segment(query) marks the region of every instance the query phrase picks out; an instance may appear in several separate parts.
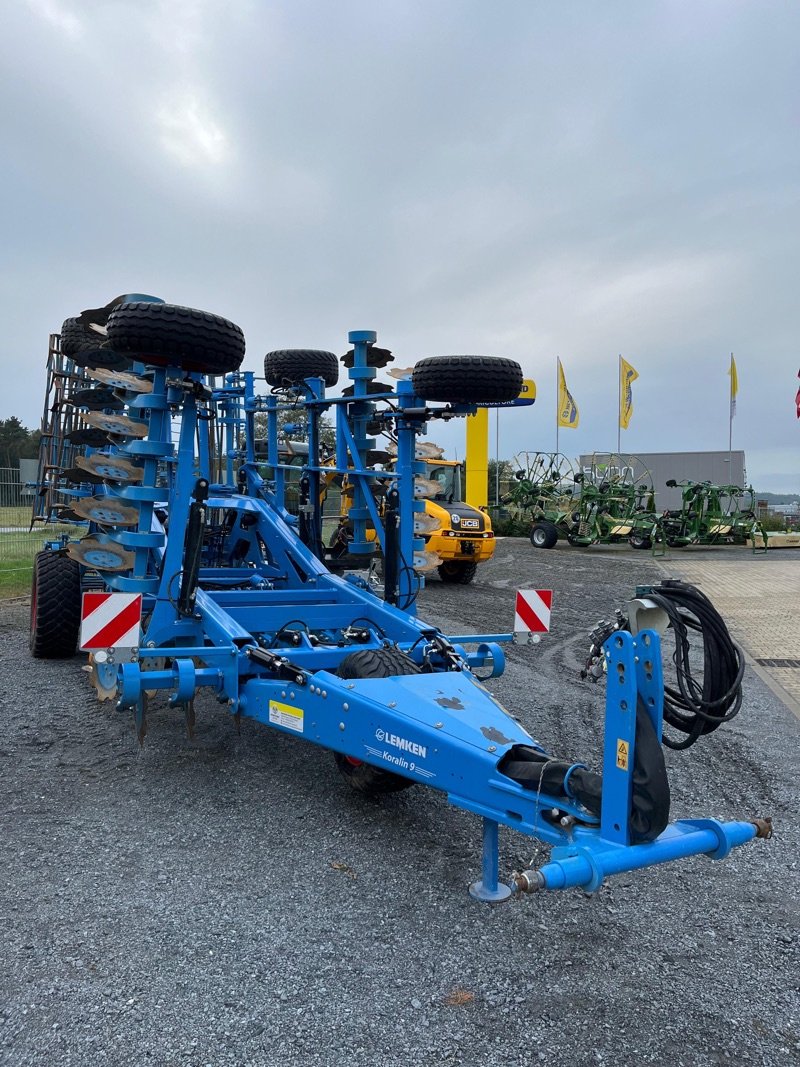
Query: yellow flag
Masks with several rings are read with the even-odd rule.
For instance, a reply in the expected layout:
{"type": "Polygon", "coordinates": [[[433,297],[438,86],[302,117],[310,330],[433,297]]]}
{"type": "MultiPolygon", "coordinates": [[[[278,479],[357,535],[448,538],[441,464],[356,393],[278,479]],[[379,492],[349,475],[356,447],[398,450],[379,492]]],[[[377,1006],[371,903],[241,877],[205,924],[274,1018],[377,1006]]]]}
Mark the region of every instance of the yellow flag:
{"type": "Polygon", "coordinates": [[[637,371],[620,355],[619,360],[619,427],[627,430],[633,411],[632,394],[632,384],[639,376],[637,371]]]}
{"type": "Polygon", "coordinates": [[[558,363],[558,427],[577,428],[579,424],[579,411],[567,387],[562,365],[559,358],[558,363]]]}
{"type": "Polygon", "coordinates": [[[730,378],[730,414],[732,418],[736,410],[736,398],[738,391],[738,377],[737,370],[733,354],[731,354],[731,360],[729,372],[730,378]]]}

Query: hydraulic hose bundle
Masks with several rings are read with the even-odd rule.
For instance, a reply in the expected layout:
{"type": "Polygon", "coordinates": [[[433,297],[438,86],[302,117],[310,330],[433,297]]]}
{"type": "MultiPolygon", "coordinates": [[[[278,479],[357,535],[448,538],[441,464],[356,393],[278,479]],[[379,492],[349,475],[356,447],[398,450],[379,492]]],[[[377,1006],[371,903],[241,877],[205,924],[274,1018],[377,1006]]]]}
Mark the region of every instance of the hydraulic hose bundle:
{"type": "Polygon", "coordinates": [[[701,736],[710,733],[737,715],[742,703],[741,684],[744,672],[744,656],[740,647],[731,637],[725,623],[708,598],[694,586],[671,578],[648,591],[647,598],[666,612],[675,641],[675,648],[672,658],[675,668],[677,687],[664,684],[664,722],[687,736],[682,739],[673,739],[664,734],[663,743],[671,749],[687,749],[701,736]],[[690,632],[701,634],[703,643],[703,669],[701,680],[695,679],[690,632]]]}
{"type": "MultiPolygon", "coordinates": [[[[688,749],[701,735],[710,733],[737,715],[742,703],[741,685],[745,662],[742,650],[733,640],[722,618],[706,596],[693,586],[671,578],[654,587],[640,588],[634,605],[643,606],[650,617],[663,612],[659,628],[672,633],[676,645],[672,657],[675,670],[675,684],[664,684],[663,722],[686,737],[674,739],[662,734],[662,744],[673,749],[688,749]],[[700,665],[700,648],[692,634],[702,637],[702,678],[695,677],[700,665]]],[[[653,841],[669,822],[670,792],[663,752],[652,722],[640,698],[636,713],[636,732],[629,826],[631,844],[653,841]]],[[[602,776],[581,765],[554,760],[528,746],[517,745],[508,752],[497,769],[527,788],[543,791],[549,795],[578,801],[591,815],[601,814],[602,776]]],[[[582,675],[597,680],[605,674],[604,643],[618,630],[637,632],[642,622],[633,607],[629,618],[619,609],[613,619],[601,621],[591,633],[592,648],[582,675]]]]}

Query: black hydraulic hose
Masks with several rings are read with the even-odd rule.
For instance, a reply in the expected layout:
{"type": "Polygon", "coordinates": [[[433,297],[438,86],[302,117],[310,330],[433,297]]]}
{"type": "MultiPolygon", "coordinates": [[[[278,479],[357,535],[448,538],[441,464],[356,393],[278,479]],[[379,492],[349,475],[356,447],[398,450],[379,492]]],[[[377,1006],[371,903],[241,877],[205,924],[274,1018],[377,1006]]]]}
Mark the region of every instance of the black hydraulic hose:
{"type": "Polygon", "coordinates": [[[207,503],[209,484],[205,479],[198,479],[192,495],[194,499],[190,507],[184,545],[184,562],[182,580],[178,600],[178,612],[185,616],[193,616],[208,512],[207,503]]]}
{"type": "Polygon", "coordinates": [[[675,580],[666,580],[646,595],[667,613],[675,640],[675,648],[672,658],[675,667],[677,686],[664,684],[664,722],[686,736],[680,741],[664,735],[662,743],[673,749],[687,749],[702,735],[710,733],[737,715],[742,703],[741,686],[745,664],[742,649],[732,638],[725,623],[708,598],[694,586],[675,580]],[[703,636],[703,672],[700,681],[694,676],[690,630],[703,636]]]}
{"type": "Polygon", "coordinates": [[[384,515],[385,547],[383,564],[384,568],[384,598],[386,602],[393,605],[397,603],[399,574],[398,561],[400,553],[399,540],[399,511],[400,501],[398,489],[394,488],[387,493],[384,515]]]}

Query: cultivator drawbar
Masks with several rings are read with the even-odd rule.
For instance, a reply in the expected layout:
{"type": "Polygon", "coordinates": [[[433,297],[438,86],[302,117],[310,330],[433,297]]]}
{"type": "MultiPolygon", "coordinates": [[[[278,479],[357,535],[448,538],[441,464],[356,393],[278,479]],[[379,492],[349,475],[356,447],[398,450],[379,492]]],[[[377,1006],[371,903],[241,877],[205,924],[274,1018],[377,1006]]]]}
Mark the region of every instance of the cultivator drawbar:
{"type": "Polygon", "coordinates": [[[117,592],[142,605],[141,633],[134,645],[93,647],[93,678],[99,697],[113,697],[120,712],[133,710],[140,740],[146,735],[147,698],[160,693],[194,725],[196,696],[207,692],[231,712],[331,750],[342,774],[355,789],[375,795],[423,783],[444,793],[451,803],[484,819],[483,876],[470,888],[476,899],[495,902],[526,891],[574,886],[595,890],[608,875],[699,853],[718,858],[766,828],[754,822],[718,823],[712,820],[669,823],[669,791],[661,746],[664,694],[658,629],[610,628],[594,651],[608,684],[602,774],[579,762],[556,760],[491,696],[482,681],[503,671],[502,634],[448,635],[416,618],[414,602],[425,568],[416,441],[432,419],[465,416],[482,400],[509,400],[520,392],[521,368],[510,361],[468,355],[425,360],[422,373],[381,388],[374,375],[391,357],[368,331],[353,332],[345,362],[353,387],[349,396],[330,395],[337,376],[336,356],[312,350],[280,350],[264,360],[270,394],[258,394],[255,374],[238,370],[245,350],[240,330],[222,318],[155,301],[123,299],[88,316],[97,329],[82,351],[87,375],[112,391],[106,407],[83,417],[103,437],[70,466],[92,476],[64,487],[84,523],[83,536],[40,557],[35,572],[32,647],[37,656],[71,652],[52,632],[53,598],[78,595],[81,582],[56,585],[52,573],[102,577],[110,616],[117,592]],[[352,485],[345,575],[327,567],[321,504],[323,483],[340,475],[352,485]],[[551,860],[537,872],[521,872],[505,884],[499,878],[498,835],[501,824],[552,845],[551,860]],[[286,472],[279,446],[279,420],[286,407],[304,420],[307,444],[298,516],[286,507],[286,472]],[[362,572],[378,545],[386,562],[383,598],[362,572]],[[321,457],[321,421],[326,412],[334,417],[335,455],[321,457]],[[256,456],[257,421],[266,421],[267,466],[256,456]],[[376,465],[378,435],[391,443],[392,465],[376,465]]]}

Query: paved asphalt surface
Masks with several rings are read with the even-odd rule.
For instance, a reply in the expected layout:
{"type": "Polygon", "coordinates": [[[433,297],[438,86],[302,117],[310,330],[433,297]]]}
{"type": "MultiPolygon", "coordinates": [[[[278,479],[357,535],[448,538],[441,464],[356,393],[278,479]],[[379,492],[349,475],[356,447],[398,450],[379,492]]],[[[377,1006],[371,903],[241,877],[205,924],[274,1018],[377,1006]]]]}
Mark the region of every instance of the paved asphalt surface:
{"type": "MultiPolygon", "coordinates": [[[[449,807],[441,794],[419,787],[376,803],[357,797],[341,779],[329,753],[245,720],[240,733],[217,703],[199,703],[196,738],[187,740],[181,716],[156,705],[145,746],[139,751],[129,718],[95,702],[78,657],[64,662],[31,661],[27,651],[27,605],[0,606],[0,806],[2,861],[0,892],[0,1063],[4,1065],[376,1065],[662,1065],[690,1067],[723,1064],[800,1064],[797,721],[748,670],[741,716],[685,753],[668,752],[675,816],[774,817],[775,839],[750,843],[721,863],[697,858],[617,878],[592,898],[575,891],[537,896],[494,909],[474,903],[465,890],[480,868],[480,820],[449,807]]],[[[587,629],[631,595],[637,583],[662,577],[648,556],[601,549],[537,551],[523,540],[504,540],[471,587],[429,586],[420,599],[421,613],[451,632],[510,629],[515,587],[554,588],[553,632],[537,647],[514,647],[495,693],[553,753],[598,762],[604,690],[577,678],[587,629]]],[[[534,841],[507,830],[500,841],[503,873],[544,857],[534,841]]]]}

